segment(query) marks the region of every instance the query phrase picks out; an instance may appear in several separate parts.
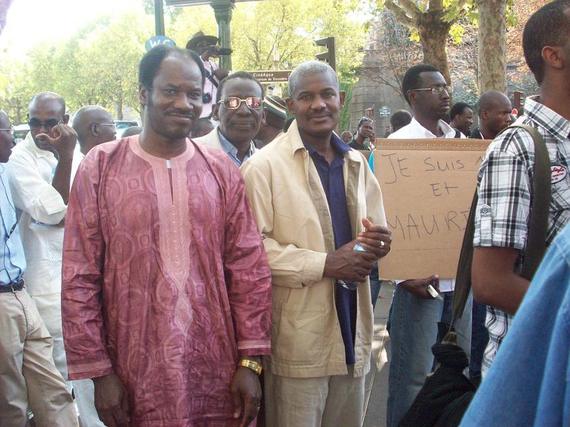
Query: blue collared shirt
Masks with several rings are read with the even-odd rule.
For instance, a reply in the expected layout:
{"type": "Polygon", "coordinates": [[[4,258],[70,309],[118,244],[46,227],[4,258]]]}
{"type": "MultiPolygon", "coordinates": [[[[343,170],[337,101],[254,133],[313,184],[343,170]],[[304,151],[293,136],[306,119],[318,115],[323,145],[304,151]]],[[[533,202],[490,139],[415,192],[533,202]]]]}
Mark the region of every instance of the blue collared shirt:
{"type": "MultiPolygon", "coordinates": [[[[347,206],[343,169],[344,161],[344,155],[352,149],[333,133],[331,140],[331,144],[335,152],[335,157],[330,164],[312,146],[304,144],[308,151],[318,172],[327,200],[330,211],[336,250],[352,240],[353,233],[347,206]]],[[[346,363],[350,365],[355,363],[355,354],[354,347],[356,328],[357,296],[356,292],[337,285],[335,289],[335,302],[345,349],[346,363]]]]}
{"type": "Polygon", "coordinates": [[[256,152],[257,150],[253,142],[254,141],[250,141],[250,147],[242,162],[238,157],[238,150],[222,133],[218,128],[217,130],[221,146],[223,150],[238,167],[256,152]]]}
{"type": "Polygon", "coordinates": [[[21,280],[26,267],[25,255],[21,241],[19,228],[17,224],[17,220],[16,211],[12,199],[7,175],[4,171],[4,166],[0,164],[0,218],[2,223],[0,229],[1,241],[3,242],[1,251],[2,257],[0,268],[0,286],[5,286],[16,283],[21,280]]]}

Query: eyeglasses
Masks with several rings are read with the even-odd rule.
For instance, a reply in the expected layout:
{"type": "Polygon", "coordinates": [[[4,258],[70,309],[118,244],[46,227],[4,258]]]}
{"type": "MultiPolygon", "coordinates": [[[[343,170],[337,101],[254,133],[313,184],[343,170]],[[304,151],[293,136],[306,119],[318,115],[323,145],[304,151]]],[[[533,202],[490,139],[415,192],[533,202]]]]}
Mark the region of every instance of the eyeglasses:
{"type": "Polygon", "coordinates": [[[63,121],[62,120],[54,119],[49,119],[45,121],[42,121],[38,119],[34,118],[33,118],[28,121],[29,128],[32,129],[41,129],[39,128],[51,129],[59,124],[63,123],[63,121]]]}
{"type": "Polygon", "coordinates": [[[250,96],[245,98],[233,97],[229,97],[224,100],[221,100],[217,103],[223,104],[226,108],[232,110],[238,110],[243,102],[250,109],[256,110],[261,108],[262,100],[258,97],[250,96]]]}
{"type": "Polygon", "coordinates": [[[116,124],[114,123],[93,123],[93,126],[104,126],[116,128],[116,124]]]}
{"type": "Polygon", "coordinates": [[[422,88],[412,89],[412,91],[429,91],[433,94],[438,95],[442,95],[444,91],[445,92],[449,95],[451,93],[451,89],[446,85],[440,85],[442,86],[437,86],[425,88],[422,88]]]}

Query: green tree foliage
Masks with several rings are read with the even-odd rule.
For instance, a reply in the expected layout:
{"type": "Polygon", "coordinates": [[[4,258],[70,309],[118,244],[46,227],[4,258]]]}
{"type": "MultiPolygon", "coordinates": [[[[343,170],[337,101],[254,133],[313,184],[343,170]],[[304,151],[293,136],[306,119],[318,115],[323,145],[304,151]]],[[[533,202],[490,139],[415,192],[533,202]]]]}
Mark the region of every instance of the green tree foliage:
{"type": "MultiPolygon", "coordinates": [[[[117,118],[121,118],[126,107],[138,110],[137,82],[138,64],[144,52],[144,42],[154,34],[154,17],[150,0],[141,0],[139,10],[112,17],[100,17],[58,45],[42,44],[32,49],[23,64],[7,58],[0,63],[0,105],[6,109],[15,123],[24,122],[27,105],[32,95],[41,91],[54,91],[65,97],[69,111],[74,111],[84,105],[99,104],[111,111],[117,118]]],[[[360,2],[356,0],[266,0],[260,2],[238,3],[233,13],[232,26],[233,62],[235,70],[291,69],[299,63],[312,58],[321,48],[314,44],[314,39],[335,36],[337,45],[337,68],[343,83],[352,83],[362,59],[362,48],[366,35],[366,28],[358,9],[360,2]]],[[[218,34],[213,9],[206,5],[179,9],[165,8],[166,33],[182,48],[194,33],[200,30],[207,34],[218,34]]]]}

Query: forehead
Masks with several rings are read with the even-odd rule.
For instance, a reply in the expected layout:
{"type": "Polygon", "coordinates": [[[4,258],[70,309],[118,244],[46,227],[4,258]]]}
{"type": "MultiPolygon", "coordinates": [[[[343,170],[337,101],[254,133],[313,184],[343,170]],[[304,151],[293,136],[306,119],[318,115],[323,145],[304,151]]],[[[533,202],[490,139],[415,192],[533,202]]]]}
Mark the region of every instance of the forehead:
{"type": "Polygon", "coordinates": [[[65,112],[62,107],[61,102],[56,99],[39,99],[41,100],[36,100],[30,105],[29,112],[30,117],[53,117],[62,118],[65,112]]]}
{"type": "Polygon", "coordinates": [[[202,78],[199,66],[189,57],[178,55],[172,55],[165,58],[162,62],[153,80],[153,85],[162,86],[170,85],[181,86],[185,85],[192,86],[202,86],[202,78]]]}
{"type": "Polygon", "coordinates": [[[373,126],[373,122],[371,121],[366,121],[362,122],[361,126],[366,126],[371,127],[373,126]]]}
{"type": "Polygon", "coordinates": [[[329,72],[319,72],[313,73],[305,74],[299,77],[295,91],[294,95],[303,92],[311,92],[316,93],[320,92],[324,90],[332,89],[338,92],[338,84],[336,78],[329,72]]]}
{"type": "Polygon", "coordinates": [[[228,96],[256,96],[261,97],[261,89],[257,82],[250,79],[240,78],[236,78],[227,81],[224,85],[222,89],[222,95],[227,97],[228,96]]]}
{"type": "Polygon", "coordinates": [[[433,72],[424,72],[420,73],[419,78],[421,85],[425,87],[439,85],[447,85],[446,80],[440,72],[433,72]]]}

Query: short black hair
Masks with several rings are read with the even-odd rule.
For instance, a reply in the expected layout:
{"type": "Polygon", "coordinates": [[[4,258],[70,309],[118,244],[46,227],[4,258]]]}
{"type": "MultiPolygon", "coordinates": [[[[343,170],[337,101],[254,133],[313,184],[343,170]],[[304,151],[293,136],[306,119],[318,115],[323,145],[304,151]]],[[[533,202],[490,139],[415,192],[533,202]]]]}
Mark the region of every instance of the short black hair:
{"type": "Polygon", "coordinates": [[[392,114],[390,118],[390,122],[393,132],[409,124],[412,119],[412,115],[406,110],[399,110],[392,114]]]}
{"type": "Polygon", "coordinates": [[[402,91],[407,102],[410,104],[408,93],[411,90],[416,89],[421,87],[420,74],[426,72],[440,72],[437,68],[431,65],[427,64],[418,64],[408,69],[405,74],[402,81],[402,91]]]}
{"type": "Polygon", "coordinates": [[[205,79],[205,70],[201,59],[194,51],[171,46],[162,45],[158,45],[149,50],[142,58],[139,64],[139,87],[143,87],[150,91],[153,81],[164,59],[170,56],[177,56],[190,58],[193,62],[197,64],[200,70],[202,77],[202,86],[205,79]]]}
{"type": "Polygon", "coordinates": [[[457,115],[458,115],[462,114],[465,110],[466,108],[473,109],[470,105],[464,102],[456,102],[452,107],[449,114],[452,121],[457,115]]]}
{"type": "Polygon", "coordinates": [[[563,46],[570,35],[570,19],[564,13],[570,6],[570,0],[554,0],[541,8],[532,15],[525,25],[523,33],[523,47],[525,59],[529,68],[534,75],[538,85],[542,84],[544,77],[544,62],[542,56],[542,51],[545,46],[563,46]]]}
{"type": "Polygon", "coordinates": [[[216,95],[216,104],[221,100],[221,96],[224,87],[227,82],[231,80],[241,78],[239,79],[251,80],[255,82],[260,87],[261,91],[261,98],[265,97],[264,96],[264,89],[260,82],[254,77],[251,73],[243,71],[240,71],[233,73],[228,76],[221,81],[218,87],[216,95]]]}
{"type": "Polygon", "coordinates": [[[370,118],[365,116],[359,120],[357,125],[357,129],[361,127],[364,122],[373,122],[373,119],[370,118]]]}

